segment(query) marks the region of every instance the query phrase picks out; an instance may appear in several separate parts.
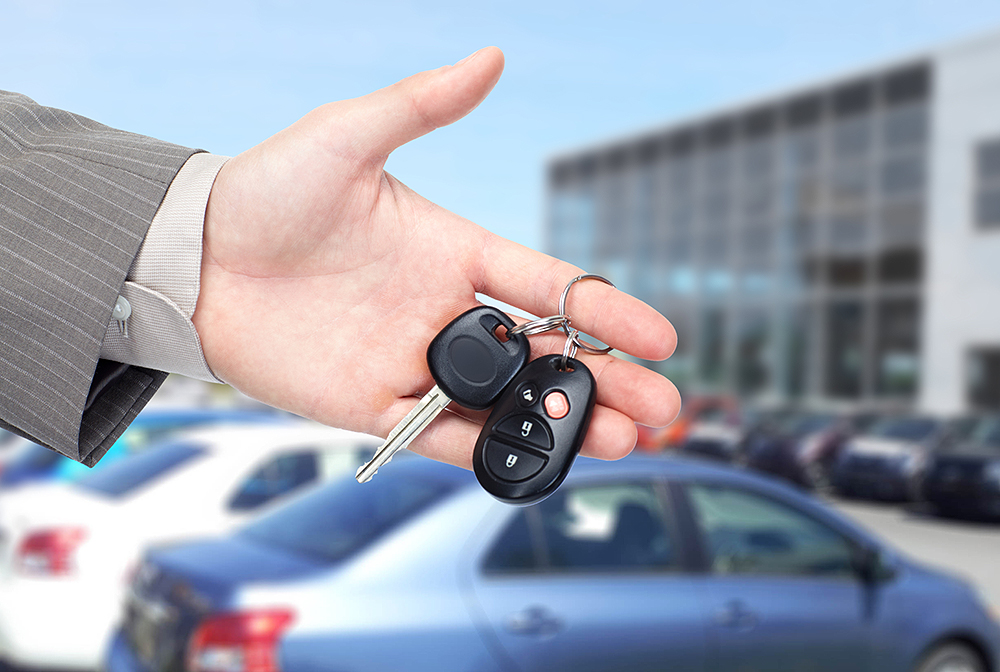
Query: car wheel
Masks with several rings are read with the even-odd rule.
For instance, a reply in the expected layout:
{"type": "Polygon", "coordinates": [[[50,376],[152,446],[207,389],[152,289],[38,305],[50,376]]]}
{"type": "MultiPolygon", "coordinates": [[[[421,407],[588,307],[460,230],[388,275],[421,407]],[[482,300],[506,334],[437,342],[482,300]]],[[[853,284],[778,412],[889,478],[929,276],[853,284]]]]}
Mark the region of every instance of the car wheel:
{"type": "Polygon", "coordinates": [[[948,643],[934,649],[922,659],[914,672],[985,672],[985,668],[980,657],[973,649],[966,645],[958,643],[948,643]]]}

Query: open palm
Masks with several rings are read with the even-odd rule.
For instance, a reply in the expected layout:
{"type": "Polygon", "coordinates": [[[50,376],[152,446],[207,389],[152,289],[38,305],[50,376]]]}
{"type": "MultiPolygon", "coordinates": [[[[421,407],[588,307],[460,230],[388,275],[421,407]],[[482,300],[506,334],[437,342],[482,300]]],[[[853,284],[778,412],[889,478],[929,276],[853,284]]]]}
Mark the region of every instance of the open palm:
{"type": "MultiPolygon", "coordinates": [[[[426,366],[426,347],[434,335],[458,314],[478,304],[477,291],[539,316],[554,313],[561,290],[581,270],[496,236],[420,197],[382,169],[388,154],[399,145],[464,116],[483,100],[501,75],[503,55],[490,47],[453,66],[419,74],[365,97],[321,106],[290,127],[226,163],[214,185],[206,217],[201,293],[194,318],[209,364],[218,376],[254,398],[327,424],[385,436],[434,383],[426,366]]],[[[635,422],[661,427],[675,417],[680,402],[674,385],[656,373],[614,357],[583,357],[598,381],[598,402],[583,453],[605,458],[623,457],[635,443],[635,422]]],[[[585,282],[575,286],[567,306],[576,326],[627,353],[646,359],[663,359],[672,352],[676,336],[666,319],[641,302],[601,283],[585,282]]],[[[468,467],[484,415],[465,411],[452,404],[410,447],[433,458],[468,467]]],[[[561,350],[564,337],[553,334],[531,338],[533,357],[561,350]]]]}

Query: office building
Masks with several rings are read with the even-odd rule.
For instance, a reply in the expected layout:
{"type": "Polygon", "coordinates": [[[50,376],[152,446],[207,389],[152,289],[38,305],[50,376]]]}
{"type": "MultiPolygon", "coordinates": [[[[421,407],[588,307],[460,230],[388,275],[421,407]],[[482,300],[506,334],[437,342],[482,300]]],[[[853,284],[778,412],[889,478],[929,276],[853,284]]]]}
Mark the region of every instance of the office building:
{"type": "Polygon", "coordinates": [[[1000,407],[1000,37],[997,33],[676,122],[665,127],[562,154],[551,161],[547,173],[547,246],[550,253],[608,277],[668,315],[679,333],[678,351],[669,362],[652,365],[674,378],[683,391],[736,393],[745,398],[832,400],[894,400],[931,411],[952,412],[979,406],[1000,407]]]}

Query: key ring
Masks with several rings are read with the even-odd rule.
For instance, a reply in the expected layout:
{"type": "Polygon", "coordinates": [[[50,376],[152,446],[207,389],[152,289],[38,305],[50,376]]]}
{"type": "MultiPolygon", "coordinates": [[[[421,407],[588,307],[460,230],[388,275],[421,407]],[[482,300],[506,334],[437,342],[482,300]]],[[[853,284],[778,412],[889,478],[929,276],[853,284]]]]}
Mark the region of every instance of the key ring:
{"type": "MultiPolygon", "coordinates": [[[[608,354],[613,348],[610,346],[599,348],[585,342],[579,338],[579,330],[569,328],[569,320],[561,326],[568,338],[577,347],[591,354],[608,354]]],[[[566,315],[566,301],[570,290],[573,285],[580,280],[589,279],[599,280],[613,287],[616,287],[611,281],[601,275],[589,273],[585,273],[573,278],[566,286],[561,295],[558,307],[558,311],[560,315],[566,315]]],[[[564,348],[563,363],[564,369],[568,348],[564,348]]]]}
{"type": "Polygon", "coordinates": [[[531,336],[561,328],[568,327],[571,321],[570,317],[564,314],[559,314],[526,322],[507,330],[508,336],[514,336],[522,333],[526,336],[531,336]]]}
{"type": "Polygon", "coordinates": [[[560,370],[565,371],[568,369],[568,359],[576,356],[578,347],[578,342],[577,338],[580,330],[575,329],[571,329],[565,343],[560,362],[560,370]]]}

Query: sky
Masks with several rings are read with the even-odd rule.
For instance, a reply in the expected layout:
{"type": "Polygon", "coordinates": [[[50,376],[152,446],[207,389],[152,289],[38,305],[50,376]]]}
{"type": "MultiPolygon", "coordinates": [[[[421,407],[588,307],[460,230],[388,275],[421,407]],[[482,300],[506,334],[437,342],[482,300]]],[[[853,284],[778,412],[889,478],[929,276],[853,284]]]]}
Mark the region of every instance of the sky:
{"type": "Polygon", "coordinates": [[[553,154],[684,117],[960,39],[1000,29],[1000,4],[994,0],[852,0],[848,2],[757,1],[561,2],[346,2],[305,0],[136,2],[132,1],[0,0],[6,30],[0,45],[0,89],[18,91],[46,105],[70,110],[119,128],[230,156],[249,148],[324,102],[363,95],[418,71],[454,62],[483,46],[498,45],[506,54],[506,72],[488,99],[467,118],[404,146],[390,157],[386,169],[425,197],[502,235],[537,249],[544,249],[544,170],[553,154]]]}

